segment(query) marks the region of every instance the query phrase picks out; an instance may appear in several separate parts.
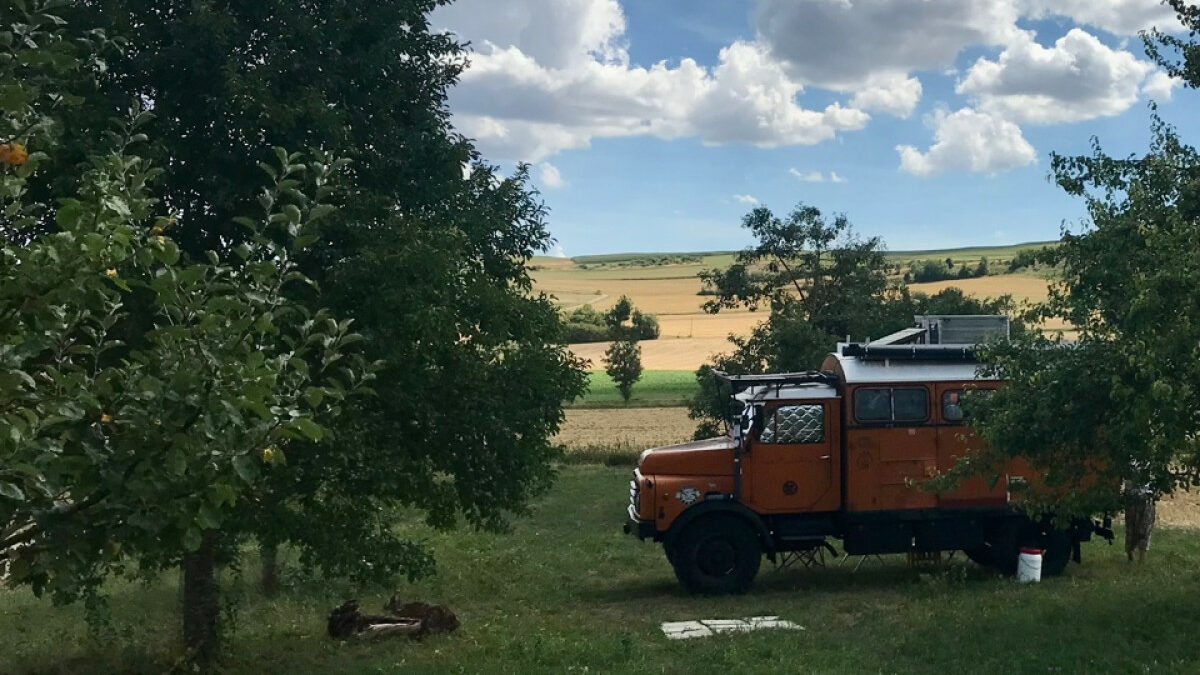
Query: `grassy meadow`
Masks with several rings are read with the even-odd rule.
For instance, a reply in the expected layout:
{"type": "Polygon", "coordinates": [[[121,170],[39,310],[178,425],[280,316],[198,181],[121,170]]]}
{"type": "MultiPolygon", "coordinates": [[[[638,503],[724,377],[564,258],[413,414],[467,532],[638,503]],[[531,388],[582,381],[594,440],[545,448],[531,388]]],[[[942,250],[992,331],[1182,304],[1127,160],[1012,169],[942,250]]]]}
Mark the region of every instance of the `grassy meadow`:
{"type": "MultiPolygon", "coordinates": [[[[1200,654],[1194,628],[1200,620],[1200,577],[1195,572],[1200,543],[1195,530],[1161,527],[1145,565],[1127,565],[1120,547],[1098,542],[1084,545],[1084,565],[1070,565],[1066,576],[1026,587],[990,574],[957,557],[941,567],[909,568],[903,555],[843,564],[831,559],[823,569],[774,571],[766,560],[753,590],[739,597],[693,597],[682,593],[659,547],[621,534],[629,467],[564,466],[556,486],[510,534],[433,533],[405,518],[398,525],[428,542],[438,557],[438,575],[398,589],[407,598],[448,604],[463,621],[459,632],[415,642],[404,640],[343,644],[325,637],[325,614],[356,592],[366,611],[380,607],[393,588],[353,589],[341,583],[288,578],[283,595],[267,601],[249,586],[254,561],[247,561],[244,578],[225,581],[242,600],[221,666],[229,673],[683,673],[706,672],[916,673],[937,672],[1004,673],[1194,673],[1200,654]],[[671,641],[661,636],[660,621],[776,615],[802,625],[804,629],[671,641]]],[[[0,591],[0,673],[160,673],[172,668],[177,628],[175,574],[149,584],[111,583],[112,622],[90,635],[81,607],[54,608],[25,591],[0,591]]]]}
{"type": "MultiPolygon", "coordinates": [[[[625,403],[612,379],[604,371],[590,371],[589,376],[588,391],[583,397],[570,404],[570,407],[596,408],[655,407],[687,405],[698,388],[694,371],[678,370],[649,370],[644,372],[641,379],[633,386],[631,400],[625,403]]],[[[642,342],[643,348],[651,342],[642,342]]]]}

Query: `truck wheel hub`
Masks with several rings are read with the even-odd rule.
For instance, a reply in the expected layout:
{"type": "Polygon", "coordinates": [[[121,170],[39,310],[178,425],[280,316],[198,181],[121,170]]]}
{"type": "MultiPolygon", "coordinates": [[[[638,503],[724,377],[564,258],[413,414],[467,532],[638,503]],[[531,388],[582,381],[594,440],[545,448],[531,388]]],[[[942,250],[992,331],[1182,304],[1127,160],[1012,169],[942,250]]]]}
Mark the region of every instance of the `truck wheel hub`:
{"type": "Polygon", "coordinates": [[[712,577],[723,577],[732,573],[736,567],[736,549],[729,541],[722,539],[709,539],[702,543],[697,552],[698,566],[705,575],[712,577]]]}

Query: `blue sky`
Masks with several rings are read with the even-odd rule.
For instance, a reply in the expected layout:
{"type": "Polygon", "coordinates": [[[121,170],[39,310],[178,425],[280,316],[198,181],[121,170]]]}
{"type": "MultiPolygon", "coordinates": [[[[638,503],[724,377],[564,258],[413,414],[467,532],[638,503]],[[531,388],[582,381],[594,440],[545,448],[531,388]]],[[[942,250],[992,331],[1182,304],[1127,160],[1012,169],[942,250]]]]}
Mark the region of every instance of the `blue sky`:
{"type": "Polygon", "coordinates": [[[460,0],[435,14],[431,23],[471,40],[477,53],[450,101],[457,127],[476,139],[485,156],[506,166],[528,161],[551,214],[551,231],[567,256],[615,252],[733,249],[749,244],[739,219],[758,202],[783,213],[802,200],[829,212],[845,212],[862,235],[881,235],[892,249],[937,248],[1055,239],[1063,222],[1079,221],[1084,207],[1048,181],[1049,154],[1086,152],[1093,135],[1114,155],[1145,150],[1149,134],[1148,100],[1189,139],[1200,135],[1197,92],[1180,88],[1148,62],[1135,32],[1153,25],[1172,30],[1175,19],[1153,0],[460,0]]]}

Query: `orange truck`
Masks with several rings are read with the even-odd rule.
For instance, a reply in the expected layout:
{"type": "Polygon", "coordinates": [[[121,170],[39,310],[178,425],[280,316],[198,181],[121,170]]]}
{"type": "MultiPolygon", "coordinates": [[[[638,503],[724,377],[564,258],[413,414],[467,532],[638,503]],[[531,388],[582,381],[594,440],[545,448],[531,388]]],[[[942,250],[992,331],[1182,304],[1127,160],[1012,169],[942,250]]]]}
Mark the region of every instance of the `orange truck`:
{"type": "Polygon", "coordinates": [[[626,532],[661,543],[680,583],[693,592],[743,592],[751,585],[763,559],[830,548],[829,539],[840,540],[846,553],[853,556],[963,550],[973,561],[1009,574],[1015,573],[1020,549],[1027,546],[1043,550],[1043,575],[1060,575],[1070,559],[1080,561],[1080,544],[1096,532],[1112,540],[1108,525],[1081,519],[1057,530],[1049,519],[1034,521],[1017,509],[1010,488],[1037,479],[1023,460],[1011,462],[997,481],[976,477],[959,484],[955,491],[939,493],[922,488],[919,483],[950,468],[967,449],[971,433],[962,405],[963,393],[993,389],[1001,383],[981,377],[970,348],[985,336],[1008,326],[1006,317],[917,317],[918,326],[872,342],[840,345],[815,372],[741,376],[716,373],[719,387],[729,398],[728,433],[722,437],[647,450],[641,456],[630,485],[626,532]]]}

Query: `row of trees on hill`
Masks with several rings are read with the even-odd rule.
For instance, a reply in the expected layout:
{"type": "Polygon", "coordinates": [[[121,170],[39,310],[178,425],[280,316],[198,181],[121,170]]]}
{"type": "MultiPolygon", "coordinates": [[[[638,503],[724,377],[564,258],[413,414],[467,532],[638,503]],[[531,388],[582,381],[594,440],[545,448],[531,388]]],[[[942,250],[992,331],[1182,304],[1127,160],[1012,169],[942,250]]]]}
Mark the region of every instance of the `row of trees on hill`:
{"type": "Polygon", "coordinates": [[[434,569],[429,549],[396,533],[392,517],[398,508],[416,508],[437,528],[457,523],[498,530],[551,482],[552,437],[563,418],[562,405],[585,389],[584,365],[566,350],[560,313],[549,299],[532,293],[526,262],[550,243],[544,211],[524,167],[505,177],[450,126],[445,96],[463,70],[468,50],[452,36],[431,31],[426,15],[442,1],[197,3],[183,0],[0,0],[0,458],[0,560],[6,584],[99,608],[105,580],[117,575],[149,577],[181,567],[185,644],[200,662],[215,654],[222,606],[216,574],[251,544],[261,549],[269,583],[278,547],[290,546],[306,571],[363,582],[420,577],[434,569]]]}
{"type": "Polygon", "coordinates": [[[903,279],[906,283],[920,283],[933,282],[954,279],[965,279],[983,277],[990,275],[989,263],[987,257],[982,257],[977,265],[969,265],[965,262],[960,265],[956,271],[953,259],[947,258],[943,261],[935,260],[925,260],[911,265],[909,270],[904,274],[903,279]]]}

